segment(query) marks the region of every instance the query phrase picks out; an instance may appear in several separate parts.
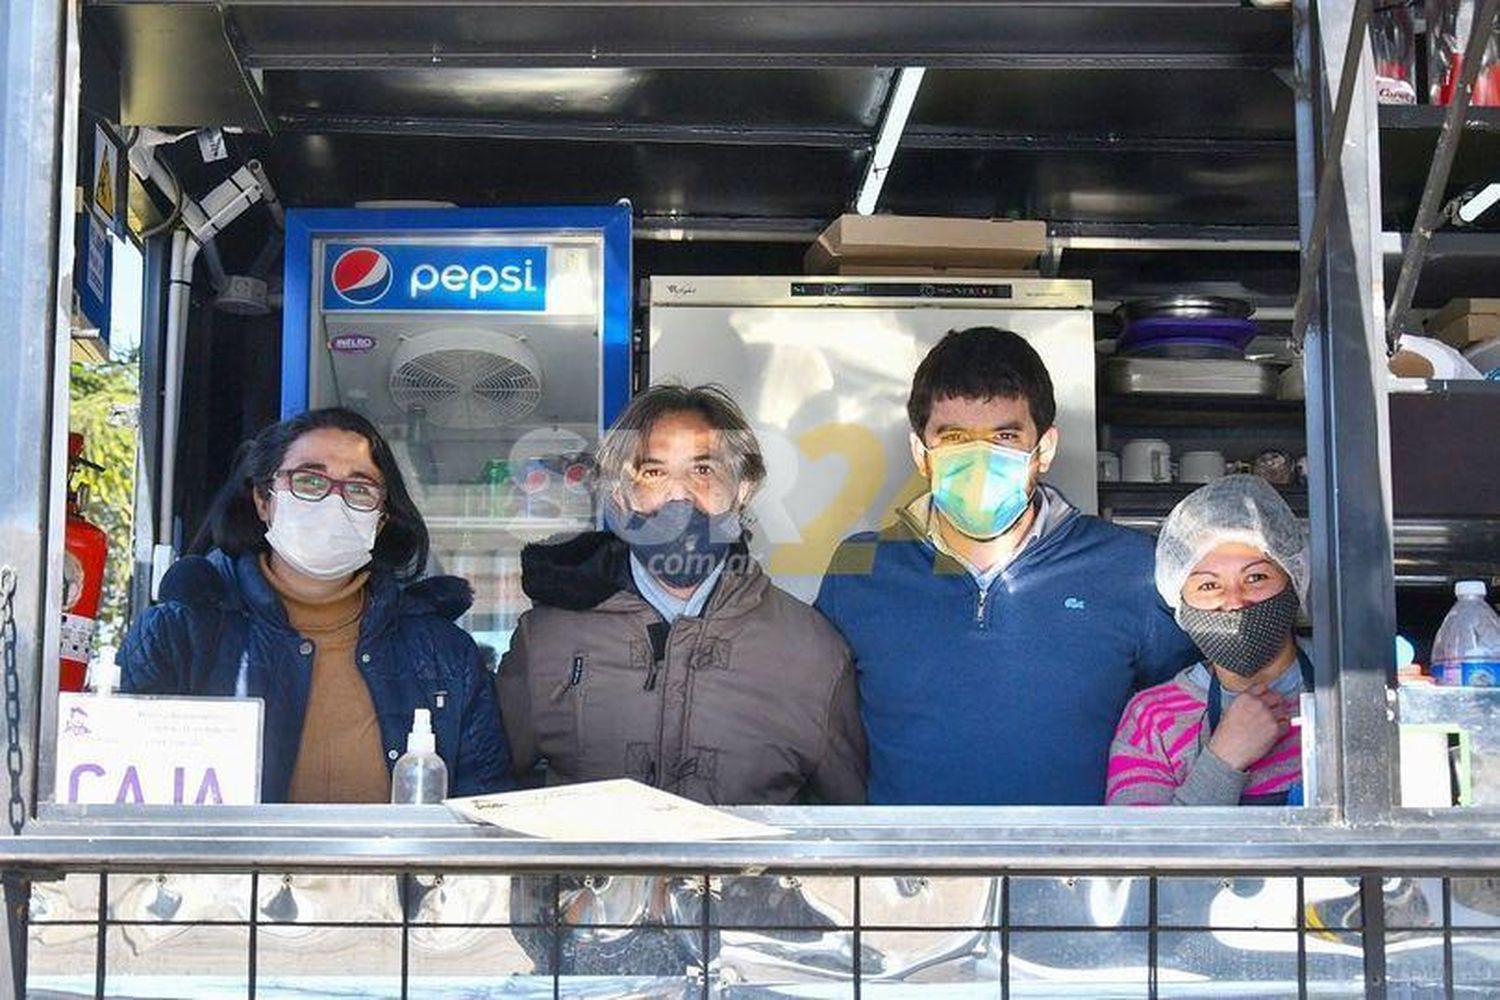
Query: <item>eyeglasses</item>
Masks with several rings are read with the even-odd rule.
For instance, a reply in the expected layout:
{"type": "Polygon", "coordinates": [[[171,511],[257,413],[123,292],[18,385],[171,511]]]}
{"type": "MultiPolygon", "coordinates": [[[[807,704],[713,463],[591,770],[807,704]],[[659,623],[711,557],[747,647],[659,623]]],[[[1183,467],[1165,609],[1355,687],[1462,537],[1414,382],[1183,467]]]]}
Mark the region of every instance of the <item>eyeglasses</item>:
{"type": "Polygon", "coordinates": [[[364,512],[380,509],[385,496],[384,488],[367,480],[339,480],[308,469],[280,470],[276,475],[276,480],[285,480],[292,495],[305,501],[321,501],[333,492],[338,492],[345,504],[352,510],[364,512]]]}

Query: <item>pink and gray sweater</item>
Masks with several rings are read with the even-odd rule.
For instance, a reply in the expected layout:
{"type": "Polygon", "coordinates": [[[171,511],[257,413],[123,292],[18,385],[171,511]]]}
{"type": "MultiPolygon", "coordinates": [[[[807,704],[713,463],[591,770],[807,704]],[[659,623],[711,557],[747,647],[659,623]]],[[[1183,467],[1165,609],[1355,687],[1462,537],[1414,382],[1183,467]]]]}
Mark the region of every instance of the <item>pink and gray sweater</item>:
{"type": "MultiPolygon", "coordinates": [[[[1293,726],[1269,752],[1245,771],[1238,771],[1207,749],[1207,667],[1197,663],[1167,682],[1142,691],[1128,702],[1112,742],[1108,767],[1106,801],[1110,805],[1221,805],[1279,803],[1301,776],[1300,729],[1293,726]]],[[[1294,668],[1272,687],[1290,696],[1301,690],[1301,678],[1294,668]]]]}

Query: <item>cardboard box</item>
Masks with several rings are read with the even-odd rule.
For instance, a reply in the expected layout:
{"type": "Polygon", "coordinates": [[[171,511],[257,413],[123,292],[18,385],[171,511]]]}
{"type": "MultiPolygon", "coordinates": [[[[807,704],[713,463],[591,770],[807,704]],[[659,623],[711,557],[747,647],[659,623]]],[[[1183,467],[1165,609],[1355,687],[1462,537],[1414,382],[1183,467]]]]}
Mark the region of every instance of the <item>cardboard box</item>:
{"type": "Polygon", "coordinates": [[[1462,315],[1438,327],[1428,326],[1430,335],[1454,347],[1462,349],[1474,343],[1500,336],[1500,314],[1489,314],[1476,313],[1462,315]]]}
{"type": "Polygon", "coordinates": [[[1455,347],[1462,348],[1475,341],[1483,340],[1500,335],[1500,298],[1460,298],[1451,300],[1441,309],[1428,318],[1426,325],[1427,334],[1455,347]]]}
{"type": "Polygon", "coordinates": [[[855,273],[842,269],[851,265],[899,268],[902,273],[912,273],[912,267],[984,269],[989,272],[1027,270],[1047,247],[1046,223],[1032,220],[980,220],[959,218],[845,214],[834,220],[809,249],[804,262],[809,273],[855,273]]]}
{"type": "Polygon", "coordinates": [[[1441,309],[1430,317],[1427,324],[1431,328],[1438,328],[1447,325],[1456,319],[1468,314],[1500,315],[1500,298],[1457,298],[1451,300],[1441,309]]]}

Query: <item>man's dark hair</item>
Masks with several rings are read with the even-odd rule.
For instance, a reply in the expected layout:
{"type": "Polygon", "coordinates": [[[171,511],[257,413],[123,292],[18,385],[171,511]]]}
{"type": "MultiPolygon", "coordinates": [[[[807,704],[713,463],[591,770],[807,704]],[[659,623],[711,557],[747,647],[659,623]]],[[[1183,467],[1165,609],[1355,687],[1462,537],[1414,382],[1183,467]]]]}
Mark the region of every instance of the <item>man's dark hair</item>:
{"type": "Polygon", "coordinates": [[[326,408],[302,413],[262,429],[256,436],[239,447],[230,477],[214,497],[204,526],[192,548],[201,552],[209,543],[230,555],[270,551],[265,535],[267,529],[257,513],[252,496],[258,492],[265,499],[292,443],[310,431],[329,428],[355,433],[366,439],[383,485],[385,519],[372,550],[372,562],[403,580],[416,579],[425,569],[429,552],[429,535],[421,515],[409,495],[391,449],[374,425],[361,415],[345,408],[326,408]]]}
{"type": "Polygon", "coordinates": [[[973,327],[949,332],[923,359],[915,374],[906,408],[912,429],[921,438],[936,402],[945,399],[968,399],[1017,398],[1025,400],[1039,435],[1051,427],[1057,414],[1052,380],[1040,356],[1024,338],[1013,332],[992,327],[973,327]]]}
{"type": "Polygon", "coordinates": [[[596,455],[601,481],[608,490],[618,489],[629,477],[630,471],[642,458],[652,430],[659,419],[678,413],[695,413],[717,432],[724,455],[738,480],[758,489],[767,476],[765,461],[755,434],[743,412],[721,385],[709,384],[690,387],[674,383],[662,383],[650,387],[635,395],[604,436],[596,455]]]}

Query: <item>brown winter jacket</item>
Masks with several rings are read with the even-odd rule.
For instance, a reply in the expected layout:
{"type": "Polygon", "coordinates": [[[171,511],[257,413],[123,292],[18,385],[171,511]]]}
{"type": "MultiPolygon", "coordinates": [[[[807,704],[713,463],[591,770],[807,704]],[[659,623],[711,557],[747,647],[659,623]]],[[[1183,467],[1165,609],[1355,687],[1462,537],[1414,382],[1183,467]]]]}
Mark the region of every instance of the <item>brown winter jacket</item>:
{"type": "Polygon", "coordinates": [[[524,775],[544,759],[547,784],[627,777],[706,804],[782,804],[805,798],[826,803],[863,803],[865,796],[866,746],[858,710],[856,678],[845,643],[818,612],[775,587],[738,545],[700,617],[680,618],[669,627],[633,586],[625,544],[608,532],[591,532],[563,542],[531,545],[522,551],[523,587],[535,606],[522,616],[497,675],[498,696],[517,774],[524,775]]]}

